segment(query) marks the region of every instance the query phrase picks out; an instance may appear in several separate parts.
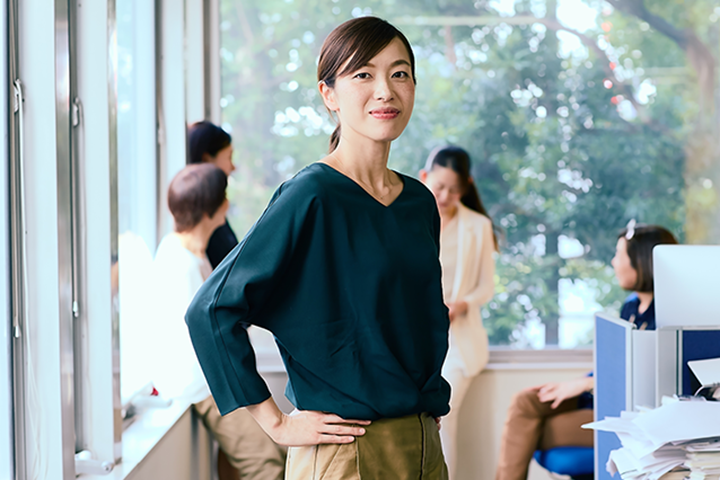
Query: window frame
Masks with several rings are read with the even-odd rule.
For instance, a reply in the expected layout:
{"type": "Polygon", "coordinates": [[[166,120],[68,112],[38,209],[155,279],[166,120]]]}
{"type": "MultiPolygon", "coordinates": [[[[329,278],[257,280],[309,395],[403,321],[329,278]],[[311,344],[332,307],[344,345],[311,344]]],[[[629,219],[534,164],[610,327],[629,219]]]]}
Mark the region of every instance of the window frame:
{"type": "MultiPolygon", "coordinates": [[[[10,220],[9,195],[1,195],[0,200],[0,391],[9,393],[5,395],[0,395],[0,478],[12,478],[14,469],[12,397],[13,388],[12,381],[12,342],[10,284],[11,277],[9,232],[10,220]]],[[[10,112],[9,106],[8,89],[0,89],[0,191],[9,192],[9,124],[14,113],[10,112]]],[[[9,12],[8,1],[0,5],[0,78],[10,80],[10,73],[8,67],[10,58],[8,41],[9,12]]]]}

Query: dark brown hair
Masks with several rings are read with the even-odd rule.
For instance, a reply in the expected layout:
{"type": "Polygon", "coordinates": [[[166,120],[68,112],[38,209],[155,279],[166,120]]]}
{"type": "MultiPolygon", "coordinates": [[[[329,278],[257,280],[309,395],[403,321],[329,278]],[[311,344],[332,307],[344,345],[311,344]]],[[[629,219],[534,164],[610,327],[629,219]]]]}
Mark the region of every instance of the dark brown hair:
{"type": "MultiPolygon", "coordinates": [[[[415,60],[409,41],[396,27],[379,18],[370,16],[356,18],[345,22],[333,30],[326,38],[321,48],[317,71],[318,81],[324,83],[330,88],[334,88],[336,78],[354,71],[364,66],[396,38],[400,39],[406,47],[410,60],[413,81],[416,82],[415,71],[415,60]],[[346,62],[345,68],[340,70],[346,62]]],[[[339,142],[341,127],[339,123],[331,135],[329,152],[335,151],[339,142]]]]}
{"type": "Polygon", "coordinates": [[[214,158],[219,152],[231,144],[231,136],[221,128],[208,121],[199,121],[189,126],[188,131],[188,141],[187,164],[194,164],[203,163],[205,153],[214,158]]]}
{"type": "Polygon", "coordinates": [[[463,193],[461,199],[461,203],[465,206],[481,214],[490,219],[493,229],[493,238],[495,250],[499,252],[498,239],[495,230],[495,226],[492,220],[484,206],[479,193],[475,185],[471,180],[471,161],[468,152],[461,148],[456,146],[442,146],[434,149],[430,154],[426,162],[425,169],[428,173],[436,166],[450,168],[458,175],[463,193]]]}
{"type": "Polygon", "coordinates": [[[653,249],[656,245],[667,244],[678,244],[678,242],[671,232],[661,226],[653,225],[645,225],[639,224],[632,228],[626,228],[621,231],[617,238],[626,238],[627,252],[631,262],[631,266],[637,271],[637,279],[636,283],[631,290],[641,292],[653,292],[654,283],[653,280],[653,258],[652,253],[653,249]],[[632,237],[627,240],[627,236],[632,237]]]}
{"type": "Polygon", "coordinates": [[[169,186],[168,193],[168,205],[175,221],[175,232],[184,232],[190,230],[200,223],[205,213],[211,218],[222,205],[226,198],[225,190],[227,185],[227,177],[223,171],[215,165],[207,163],[187,165],[174,177],[169,186]]]}

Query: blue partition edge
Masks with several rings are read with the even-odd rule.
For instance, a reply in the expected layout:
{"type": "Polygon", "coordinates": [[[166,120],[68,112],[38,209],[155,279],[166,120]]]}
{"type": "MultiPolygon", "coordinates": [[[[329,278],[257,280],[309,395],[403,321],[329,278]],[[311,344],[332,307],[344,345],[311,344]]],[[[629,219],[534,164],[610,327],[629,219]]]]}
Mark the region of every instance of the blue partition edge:
{"type": "MultiPolygon", "coordinates": [[[[595,420],[601,420],[608,416],[617,417],[624,410],[631,408],[630,390],[631,346],[631,333],[634,326],[626,321],[599,314],[596,316],[595,333],[595,420]]],[[[596,457],[596,469],[595,476],[596,480],[608,480],[612,478],[605,468],[610,452],[622,446],[616,434],[609,432],[597,432],[595,449],[596,457]]]]}

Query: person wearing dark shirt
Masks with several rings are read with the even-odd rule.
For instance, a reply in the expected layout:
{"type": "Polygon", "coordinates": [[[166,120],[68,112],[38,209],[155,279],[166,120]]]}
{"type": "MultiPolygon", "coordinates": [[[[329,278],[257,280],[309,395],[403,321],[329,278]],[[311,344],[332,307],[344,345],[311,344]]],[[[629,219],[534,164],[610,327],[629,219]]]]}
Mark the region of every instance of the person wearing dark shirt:
{"type": "MultiPolygon", "coordinates": [[[[496,472],[496,480],[523,480],[527,478],[529,464],[536,449],[545,450],[561,446],[593,446],[593,431],[580,428],[582,424],[593,422],[593,400],[594,376],[590,375],[569,381],[541,385],[524,389],[513,397],[508,412],[501,440],[500,455],[496,472]]],[[[640,329],[654,329],[652,249],[658,244],[678,244],[673,235],[663,227],[638,225],[632,220],[618,236],[615,255],[611,263],[620,287],[633,291],[622,306],[620,317],[634,324],[640,329]]]]}
{"type": "MultiPolygon", "coordinates": [[[[207,121],[200,121],[191,125],[188,130],[188,164],[212,163],[221,169],[228,177],[236,169],[232,161],[233,149],[231,142],[231,136],[221,128],[207,121]]],[[[212,267],[216,267],[238,243],[237,237],[227,221],[214,231],[208,243],[206,253],[212,267]]]]}
{"type": "Polygon", "coordinates": [[[449,317],[443,301],[439,255],[440,220],[433,194],[418,181],[387,168],[390,143],[401,134],[410,119],[415,93],[414,57],[407,39],[393,25],[374,17],[361,17],[346,22],[332,31],[323,44],[318,63],[319,90],[326,106],[337,117],[339,125],[331,137],[329,156],[305,168],[277,189],[264,213],[242,241],[217,268],[197,294],[185,317],[206,380],[222,414],[244,406],[277,443],[289,446],[286,473],[287,480],[318,478],[333,480],[356,478],[378,479],[401,478],[448,479],[436,419],[449,411],[450,386],[440,374],[448,346],[449,317]],[[282,414],[256,370],[254,353],[242,323],[257,325],[273,332],[289,377],[286,394],[297,410],[291,415],[282,414]]]}

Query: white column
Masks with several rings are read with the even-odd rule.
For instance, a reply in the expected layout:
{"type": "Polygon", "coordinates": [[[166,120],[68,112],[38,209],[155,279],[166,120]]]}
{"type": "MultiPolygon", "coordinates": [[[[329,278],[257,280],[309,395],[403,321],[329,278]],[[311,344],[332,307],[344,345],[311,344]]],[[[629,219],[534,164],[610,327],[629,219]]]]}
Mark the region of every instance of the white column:
{"type": "Polygon", "coordinates": [[[114,17],[115,13],[114,0],[83,2],[77,10],[76,32],[77,78],[77,93],[83,107],[79,131],[78,151],[81,177],[78,185],[82,193],[81,208],[77,213],[81,215],[82,254],[83,258],[81,275],[85,301],[80,310],[77,324],[83,333],[80,347],[82,360],[79,370],[75,372],[76,382],[82,382],[82,435],[83,443],[80,448],[90,450],[96,460],[112,462],[119,460],[121,455],[121,416],[119,396],[119,353],[114,351],[113,326],[116,322],[112,308],[112,243],[117,241],[117,232],[112,227],[112,195],[116,195],[110,184],[118,178],[115,169],[117,156],[116,137],[117,96],[115,82],[116,54],[114,17]]]}
{"type": "MultiPolygon", "coordinates": [[[[60,282],[61,252],[59,238],[67,236],[67,225],[61,225],[60,208],[67,208],[58,201],[67,193],[58,190],[58,152],[67,145],[68,138],[57,138],[58,124],[69,105],[69,70],[67,56],[56,55],[56,45],[62,48],[62,38],[56,38],[56,15],[64,16],[67,26],[67,12],[53,0],[25,0],[19,3],[19,21],[20,77],[24,83],[26,100],[23,105],[26,178],[26,234],[28,279],[27,320],[22,332],[26,348],[26,381],[25,402],[27,415],[25,436],[26,440],[28,478],[69,480],[74,477],[74,442],[67,412],[63,410],[64,394],[72,390],[72,373],[68,374],[68,350],[62,350],[64,338],[63,323],[72,308],[65,271],[60,282]]],[[[73,365],[70,351],[69,365],[73,365]]]]}

